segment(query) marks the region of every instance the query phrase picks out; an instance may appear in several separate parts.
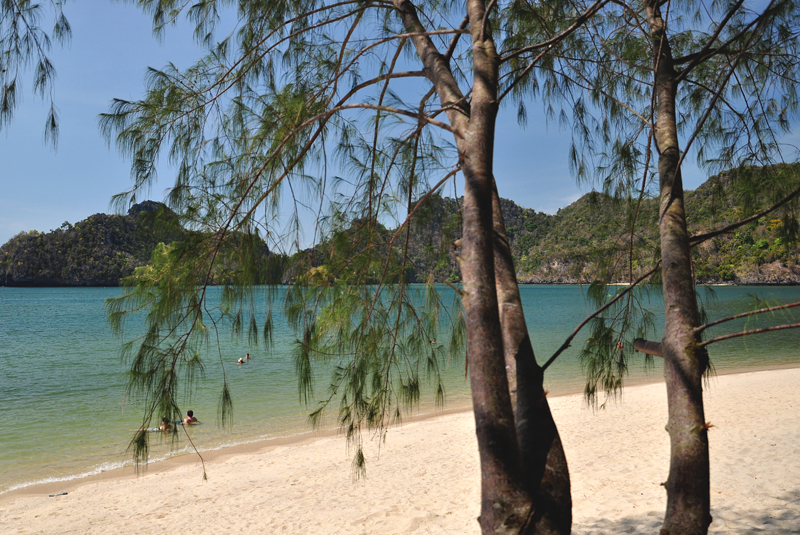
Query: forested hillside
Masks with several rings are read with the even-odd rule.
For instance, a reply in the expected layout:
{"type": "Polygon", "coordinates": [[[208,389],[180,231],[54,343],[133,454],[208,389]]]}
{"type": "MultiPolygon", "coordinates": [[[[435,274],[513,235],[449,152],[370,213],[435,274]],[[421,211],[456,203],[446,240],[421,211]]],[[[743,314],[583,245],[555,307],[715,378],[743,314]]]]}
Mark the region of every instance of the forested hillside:
{"type": "MultiPolygon", "coordinates": [[[[600,278],[614,282],[628,281],[650,267],[659,247],[657,228],[658,200],[647,197],[640,203],[615,200],[599,193],[590,193],[551,216],[502,199],[502,208],[520,282],[530,283],[584,283],[600,278]],[[633,214],[638,214],[632,231],[631,224],[633,214]]],[[[127,215],[96,214],[72,226],[66,223],[60,228],[45,234],[34,231],[17,235],[0,248],[0,285],[44,286],[116,285],[137,267],[147,265],[158,242],[169,243],[185,236],[175,217],[163,204],[148,202],[134,206],[127,215]],[[157,212],[162,211],[158,226],[154,223],[157,212]]],[[[703,243],[694,249],[695,271],[699,283],[778,284],[800,284],[800,249],[798,245],[797,201],[734,231],[703,243]]],[[[761,169],[745,169],[723,173],[708,180],[696,190],[685,193],[690,233],[695,234],[720,228],[769,206],[782,195],[800,185],[800,166],[775,166],[768,177],[761,169]]],[[[423,282],[432,271],[436,281],[459,282],[456,241],[460,238],[459,200],[435,195],[416,212],[407,238],[403,228],[392,246],[395,256],[407,247],[410,262],[405,272],[410,281],[423,282]]],[[[291,266],[280,278],[286,283],[297,279],[299,271],[313,269],[322,263],[324,244],[298,254],[299,263],[286,260],[271,264],[291,266]]],[[[377,228],[388,246],[396,229],[377,228]]]]}
{"type": "MultiPolygon", "coordinates": [[[[627,281],[649,267],[659,247],[657,227],[658,203],[657,199],[645,199],[639,207],[636,223],[631,234],[630,216],[636,212],[636,204],[617,201],[596,193],[589,193],[569,206],[562,209],[553,217],[552,227],[541,240],[532,247],[514,250],[520,280],[526,282],[584,282],[600,278],[618,282],[627,281]],[[631,237],[635,247],[630,247],[631,237]]],[[[798,245],[797,200],[730,233],[711,239],[693,250],[695,274],[699,283],[776,284],[800,284],[800,249],[798,245]]],[[[720,228],[754,214],[771,205],[800,185],[800,167],[796,165],[773,166],[768,173],[760,169],[744,169],[722,173],[709,179],[694,191],[687,191],[685,197],[690,235],[704,233],[720,228]]]]}
{"type": "MultiPolygon", "coordinates": [[[[650,268],[659,248],[657,225],[658,199],[646,198],[641,202],[617,200],[593,191],[551,216],[520,207],[512,201],[502,200],[503,212],[520,283],[581,283],[599,279],[615,282],[627,281],[650,268]],[[634,213],[636,223],[631,229],[634,213]]],[[[732,232],[707,241],[694,249],[695,271],[699,283],[778,284],[800,284],[800,249],[798,245],[797,200],[776,211],[732,232]]],[[[705,233],[745,218],[769,206],[800,185],[800,166],[784,165],[771,167],[768,175],[761,169],[743,169],[722,173],[709,179],[696,190],[685,193],[690,234],[705,233]]],[[[437,280],[459,280],[452,243],[461,235],[457,215],[458,203],[452,199],[434,199],[432,213],[412,225],[411,256],[416,272],[422,278],[433,269],[437,280]],[[435,254],[440,252],[447,253],[446,260],[435,254]]]]}
{"type": "Polygon", "coordinates": [[[66,222],[58,229],[45,233],[34,231],[19,233],[0,248],[0,284],[8,286],[117,286],[121,278],[131,275],[135,268],[149,263],[154,248],[160,242],[169,243],[182,237],[184,232],[177,223],[177,218],[164,204],[146,201],[132,207],[126,215],[110,215],[98,213],[73,225],[66,222]]]}

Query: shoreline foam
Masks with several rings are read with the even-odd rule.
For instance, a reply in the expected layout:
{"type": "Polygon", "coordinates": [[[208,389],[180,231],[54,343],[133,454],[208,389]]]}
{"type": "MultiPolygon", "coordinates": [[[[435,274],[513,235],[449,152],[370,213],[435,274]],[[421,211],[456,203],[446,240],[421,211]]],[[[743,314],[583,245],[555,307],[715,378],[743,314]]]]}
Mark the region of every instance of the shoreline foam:
{"type": "MultiPolygon", "coordinates": [[[[471,412],[457,412],[414,421],[390,429],[385,444],[367,443],[367,478],[354,483],[350,476],[351,457],[341,436],[308,436],[299,441],[264,445],[247,452],[230,447],[206,458],[209,481],[202,482],[200,463],[190,455],[151,465],[144,475],[108,473],[62,485],[36,487],[36,491],[0,495],[0,517],[4,533],[162,533],[177,521],[190,523],[192,533],[273,533],[480,533],[475,519],[479,512],[479,468],[471,412]],[[70,494],[49,499],[48,494],[65,491],[70,494]]],[[[710,379],[705,393],[707,419],[715,426],[710,430],[712,522],[711,533],[796,533],[800,513],[800,367],[719,375],[710,379]]],[[[666,431],[666,397],[662,383],[627,387],[617,402],[609,402],[605,410],[588,410],[580,394],[549,398],[564,443],[572,478],[574,533],[653,533],[659,528],[666,500],[661,483],[667,476],[669,447],[666,431]]]]}
{"type": "MultiPolygon", "coordinates": [[[[314,429],[267,438],[261,437],[244,440],[240,442],[218,444],[207,448],[199,447],[200,457],[192,448],[191,444],[183,442],[179,450],[169,452],[165,455],[152,459],[141,468],[140,473],[196,462],[212,461],[222,457],[254,453],[280,446],[288,446],[305,443],[327,437],[341,436],[342,430],[335,428],[314,429]]],[[[132,460],[125,458],[124,460],[104,462],[97,466],[76,474],[20,483],[0,492],[0,500],[7,496],[43,494],[48,494],[76,488],[84,482],[89,482],[138,475],[132,460]]],[[[742,368],[723,369],[715,372],[709,377],[712,381],[715,377],[789,369],[800,369],[800,363],[793,364],[778,364],[758,365],[742,368]]],[[[462,401],[454,406],[434,411],[416,413],[403,419],[402,425],[436,418],[447,415],[471,412],[472,407],[462,401]]],[[[640,375],[627,379],[620,396],[624,396],[626,388],[660,384],[664,378],[659,374],[640,375]]],[[[580,389],[567,386],[558,388],[553,392],[549,392],[548,399],[578,395],[582,393],[580,389]]]]}

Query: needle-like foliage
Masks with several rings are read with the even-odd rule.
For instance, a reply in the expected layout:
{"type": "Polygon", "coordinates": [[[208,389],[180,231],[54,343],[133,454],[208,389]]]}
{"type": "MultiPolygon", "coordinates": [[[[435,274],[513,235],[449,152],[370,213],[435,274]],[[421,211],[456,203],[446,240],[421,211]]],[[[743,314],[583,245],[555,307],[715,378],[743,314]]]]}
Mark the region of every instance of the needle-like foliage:
{"type": "MultiPolygon", "coordinates": [[[[438,371],[466,343],[485,481],[481,524],[488,533],[509,529],[566,533],[570,520],[566,464],[524,324],[493,172],[494,123],[500,103],[515,85],[506,67],[515,51],[503,49],[510,34],[498,28],[505,5],[482,1],[297,0],[232,2],[206,1],[195,3],[138,1],[160,32],[185,12],[209,52],[194,65],[182,71],[171,65],[148,72],[145,97],[136,101],[116,100],[101,118],[101,129],[131,161],[133,188],[115,199],[122,205],[135,201],[154,184],[159,160],[164,157],[178,170],[167,201],[190,231],[190,239],[163,252],[167,262],[132,277],[131,293],[111,305],[112,318],[139,307],[148,311],[148,335],[131,349],[131,362],[146,375],[133,379],[149,405],[142,427],[173,400],[180,369],[187,369],[186,353],[203,355],[207,337],[222,320],[256,331],[248,288],[264,280],[246,265],[255,258],[245,251],[259,243],[292,260],[282,264],[283,282],[291,283],[284,299],[286,315],[297,332],[295,358],[301,400],[315,400],[315,365],[323,361],[334,368],[326,397],[311,417],[316,423],[327,408],[336,407],[338,423],[356,445],[356,470],[363,470],[362,429],[382,430],[419,400],[421,382],[431,376],[438,401],[445,396],[438,371]],[[410,230],[430,218],[434,200],[459,173],[463,173],[462,240],[453,245],[443,238],[429,253],[445,262],[458,252],[464,286],[454,290],[435,286],[411,287],[410,230]],[[220,306],[210,306],[204,288],[215,282],[227,284],[220,306]],[[220,21],[235,18],[235,29],[216,40],[220,21]],[[518,390],[519,422],[515,422],[511,400],[518,390]]],[[[548,8],[558,43],[584,23],[597,9],[582,13],[567,5],[548,8]]],[[[134,441],[136,451],[145,452],[145,435],[134,441]]],[[[270,322],[261,330],[268,339],[270,322]]]]}
{"type": "Polygon", "coordinates": [[[33,67],[32,86],[33,93],[49,104],[44,131],[44,141],[56,148],[59,129],[59,120],[55,104],[54,85],[56,71],[49,57],[53,39],[62,46],[67,44],[71,37],[71,27],[63,12],[63,1],[49,0],[49,4],[52,12],[48,12],[41,4],[27,0],[1,0],[0,5],[0,132],[12,121],[23,90],[23,78],[28,68],[33,67]],[[43,26],[45,15],[52,18],[52,29],[48,32],[43,26]]]}

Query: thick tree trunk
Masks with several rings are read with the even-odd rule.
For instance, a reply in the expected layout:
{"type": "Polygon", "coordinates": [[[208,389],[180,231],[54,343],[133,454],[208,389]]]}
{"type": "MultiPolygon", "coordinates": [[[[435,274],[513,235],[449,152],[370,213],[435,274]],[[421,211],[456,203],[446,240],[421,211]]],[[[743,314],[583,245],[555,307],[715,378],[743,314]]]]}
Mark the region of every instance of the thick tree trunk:
{"type": "MultiPolygon", "coordinates": [[[[564,525],[564,517],[569,527],[569,516],[563,514],[566,495],[566,512],[570,510],[566,463],[541,388],[541,371],[537,374],[532,352],[519,359],[525,379],[521,383],[535,387],[524,392],[525,406],[539,407],[530,414],[524,410],[527,419],[526,436],[534,437],[537,431],[533,426],[544,425],[540,435],[528,441],[526,455],[537,460],[524,462],[535,475],[526,474],[523,466],[506,370],[495,274],[493,218],[493,147],[498,104],[497,99],[499,59],[488,23],[484,28],[486,0],[467,0],[473,54],[474,74],[470,103],[466,100],[450,70],[449,63],[428,37],[420,33],[425,29],[418,17],[414,5],[408,0],[392,0],[407,31],[415,34],[411,39],[424,66],[424,71],[433,84],[453,131],[465,180],[462,247],[460,262],[464,287],[463,301],[467,326],[467,355],[481,467],[482,506],[479,521],[484,534],[533,533],[538,525],[564,525]],[[533,480],[557,505],[552,510],[560,520],[551,522],[546,512],[551,503],[542,498],[543,508],[535,508],[528,482],[533,480]],[[553,474],[545,473],[544,466],[552,458],[553,474]]],[[[520,332],[517,317],[512,315],[508,331],[527,334],[523,320],[520,332]]],[[[508,342],[518,346],[523,341],[515,336],[508,342]]],[[[504,275],[500,282],[502,288],[507,287],[508,277],[504,275]]],[[[554,530],[541,533],[566,533],[554,530]]],[[[513,266],[508,270],[513,277],[513,266]]]]}
{"type": "Polygon", "coordinates": [[[680,158],[675,107],[677,84],[667,32],[657,2],[650,0],[647,4],[647,13],[655,59],[655,79],[658,111],[655,135],[659,157],[660,197],[660,232],[662,259],[662,281],[665,306],[665,330],[661,345],[665,366],[669,418],[667,426],[671,447],[669,476],[665,485],[667,492],[667,508],[661,535],[691,534],[705,535],[711,522],[709,487],[709,456],[702,395],[702,376],[709,362],[705,350],[697,347],[698,336],[693,329],[700,324],[692,274],[689,240],[686,223],[681,175],[678,165],[680,158]]]}
{"type": "Polygon", "coordinates": [[[531,501],[526,491],[521,472],[520,458],[506,374],[494,276],[493,259],[491,193],[491,175],[480,160],[487,158],[479,140],[472,138],[467,141],[467,145],[476,147],[467,153],[462,163],[465,179],[463,214],[463,242],[460,260],[465,295],[463,299],[467,326],[467,355],[481,467],[482,505],[479,520],[484,533],[517,533],[526,520],[531,509],[531,501]]]}
{"type": "Polygon", "coordinates": [[[506,372],[495,281],[492,201],[493,183],[493,149],[497,102],[498,57],[492,41],[480,27],[485,7],[481,0],[469,0],[468,5],[472,31],[475,74],[468,130],[456,139],[465,180],[461,264],[465,295],[464,302],[467,327],[467,353],[482,474],[482,505],[479,520],[483,533],[519,533],[528,522],[533,507],[522,477],[515,425],[506,372]]]}
{"type": "Polygon", "coordinates": [[[571,500],[569,474],[562,444],[546,398],[543,386],[543,371],[536,361],[526,324],[508,238],[506,232],[498,193],[495,184],[492,197],[493,210],[495,274],[506,367],[512,398],[516,398],[515,419],[523,474],[528,491],[534,499],[534,513],[526,533],[565,535],[571,532],[571,500]]]}

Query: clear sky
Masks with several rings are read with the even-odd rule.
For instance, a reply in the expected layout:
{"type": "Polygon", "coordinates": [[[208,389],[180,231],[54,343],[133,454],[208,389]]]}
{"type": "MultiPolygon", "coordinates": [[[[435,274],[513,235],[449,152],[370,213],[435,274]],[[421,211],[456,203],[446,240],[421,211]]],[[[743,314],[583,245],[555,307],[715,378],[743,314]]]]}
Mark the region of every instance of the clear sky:
{"type": "MultiPolygon", "coordinates": [[[[31,93],[31,75],[23,79],[22,97],[13,122],[0,135],[0,245],[21,231],[37,230],[45,233],[66,221],[74,223],[98,212],[110,213],[110,197],[130,187],[129,162],[124,161],[113,146],[109,148],[98,129],[97,115],[106,111],[112,98],[137,99],[143,94],[143,77],[147,66],[159,68],[171,61],[182,68],[191,64],[203,51],[192,39],[190,26],[186,25],[167,29],[161,42],[153,38],[150,19],[133,6],[115,1],[67,2],[64,11],[74,31],[71,45],[62,50],[54,47],[51,57],[58,73],[55,92],[61,127],[57,152],[42,142],[47,107],[31,93]]],[[[544,129],[539,105],[533,103],[529,108],[528,129],[522,129],[516,123],[514,110],[502,110],[496,141],[496,175],[501,196],[512,199],[521,206],[552,213],[576,200],[587,188],[579,189],[570,175],[567,162],[569,135],[554,126],[544,129]]],[[[154,200],[163,200],[165,188],[173,181],[168,167],[164,166],[160,173],[160,180],[149,196],[154,200]]],[[[690,163],[684,170],[685,187],[692,189],[705,179],[690,163]]]]}

